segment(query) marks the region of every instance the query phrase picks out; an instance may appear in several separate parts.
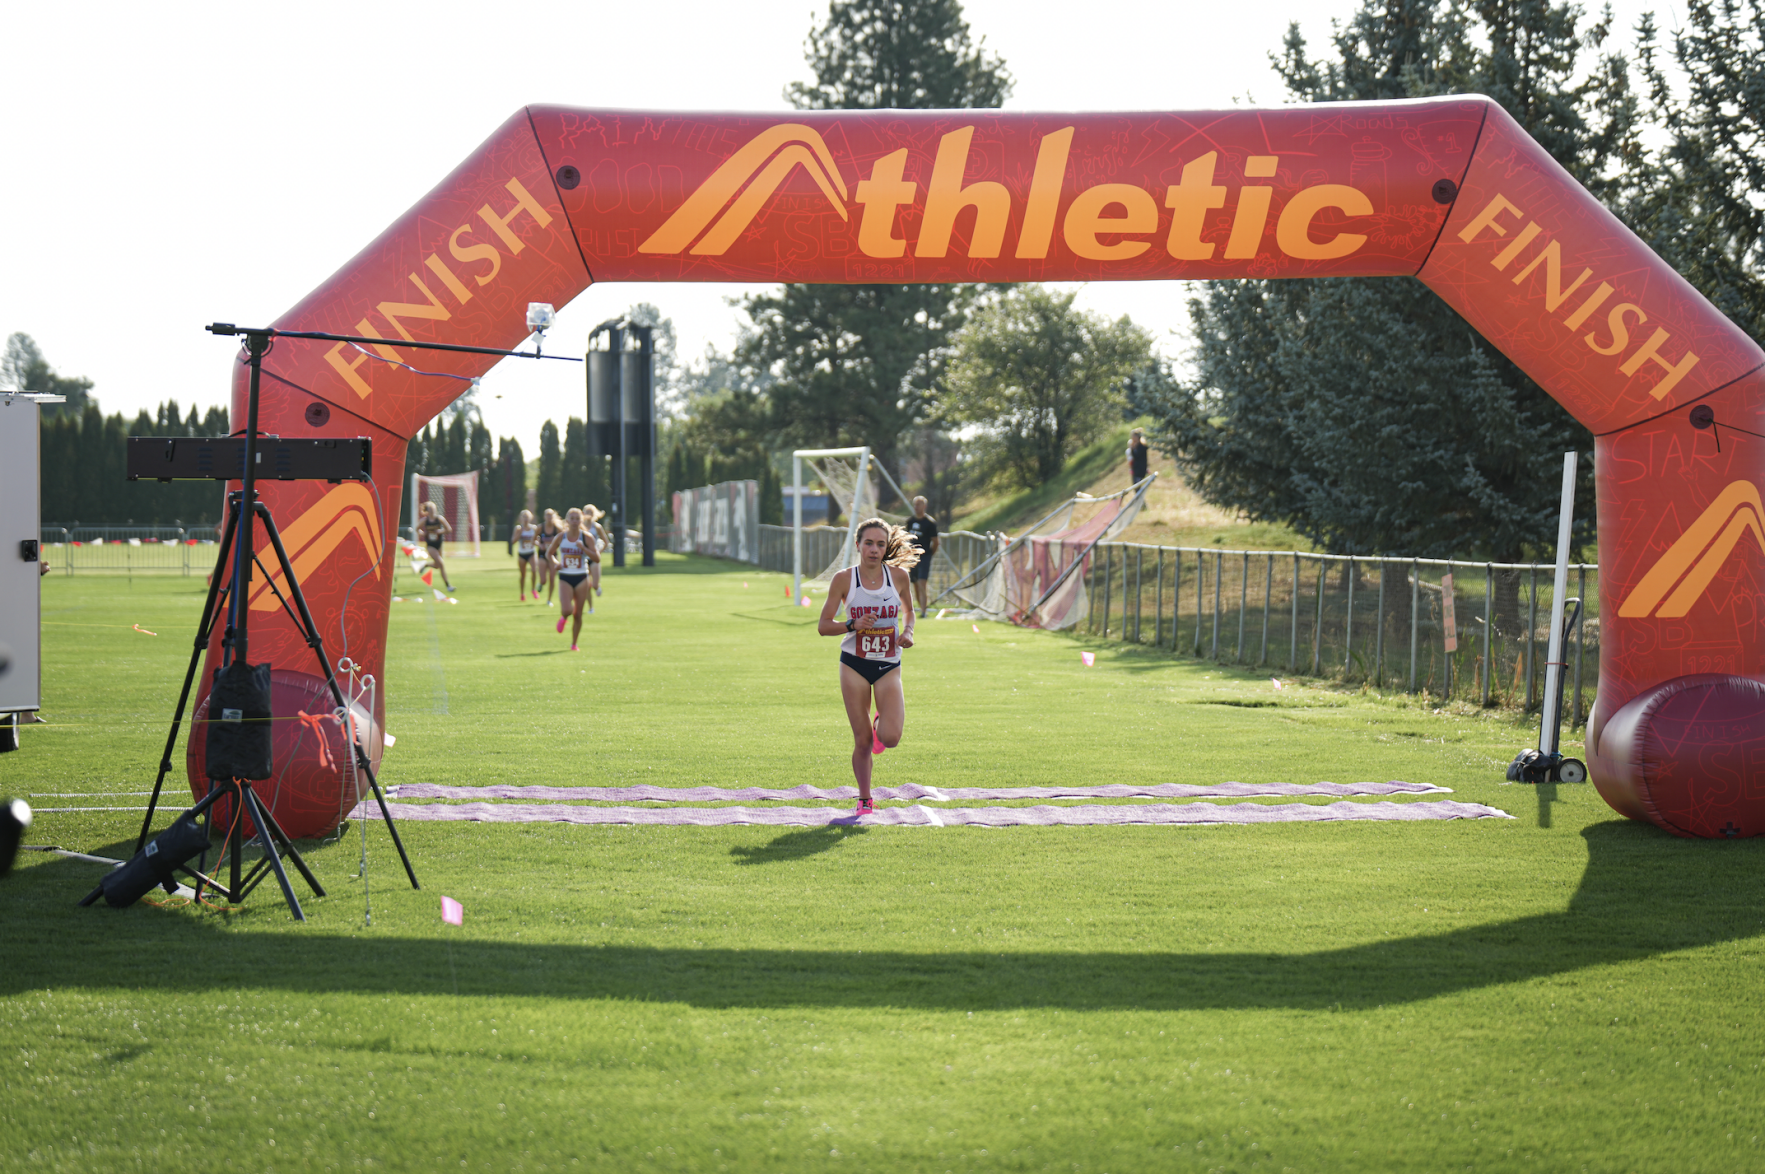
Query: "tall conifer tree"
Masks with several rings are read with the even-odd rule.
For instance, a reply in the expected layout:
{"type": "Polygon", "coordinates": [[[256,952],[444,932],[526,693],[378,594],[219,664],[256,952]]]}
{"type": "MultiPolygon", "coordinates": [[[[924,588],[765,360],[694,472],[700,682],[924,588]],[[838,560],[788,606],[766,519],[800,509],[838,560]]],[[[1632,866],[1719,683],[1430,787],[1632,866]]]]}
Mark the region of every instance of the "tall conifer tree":
{"type": "MultiPolygon", "coordinates": [[[[871,444],[893,469],[900,440],[919,413],[919,399],[934,380],[950,338],[972,300],[974,287],[945,285],[792,285],[775,294],[751,296],[743,304],[756,325],[737,357],[777,371],[781,379],[769,390],[776,437],[801,444],[871,444]]],[[[796,108],[809,110],[997,108],[1009,96],[1013,82],[1001,59],[973,41],[958,0],[833,0],[822,23],[811,31],[805,50],[815,81],[790,85],[785,96],[796,108]]]]}
{"type": "MultiPolygon", "coordinates": [[[[1542,552],[1555,533],[1561,452],[1591,449],[1590,434],[1424,286],[1410,278],[1216,282],[1191,304],[1200,372],[1193,387],[1156,379],[1142,383],[1139,401],[1159,419],[1155,441],[1174,454],[1204,497],[1258,519],[1286,522],[1333,551],[1514,560],[1542,552]]],[[[1636,130],[1636,108],[1621,58],[1607,56],[1582,72],[1580,55],[1608,35],[1604,24],[1578,28],[1579,9],[1538,0],[1478,0],[1459,6],[1431,0],[1370,0],[1333,39],[1334,59],[1314,61],[1295,28],[1275,62],[1296,99],[1310,101],[1395,98],[1478,91],[1497,99],[1550,153],[1599,196],[1614,197],[1636,130]]],[[[1591,462],[1586,462],[1577,512],[1579,537],[1592,534],[1591,462]]]]}

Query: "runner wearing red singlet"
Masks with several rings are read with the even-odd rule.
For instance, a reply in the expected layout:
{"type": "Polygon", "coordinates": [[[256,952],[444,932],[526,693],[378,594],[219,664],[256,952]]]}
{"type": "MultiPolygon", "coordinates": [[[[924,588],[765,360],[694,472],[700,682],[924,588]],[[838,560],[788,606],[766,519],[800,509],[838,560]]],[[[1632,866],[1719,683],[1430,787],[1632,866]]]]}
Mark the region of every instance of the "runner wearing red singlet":
{"type": "Polygon", "coordinates": [[[872,814],[871,781],[874,756],[898,744],[904,732],[904,695],[901,680],[901,650],[912,647],[915,613],[909,602],[909,571],[920,555],[907,532],[876,517],[861,523],[856,533],[858,564],[835,574],[817,627],[820,635],[841,637],[841,692],[854,737],[852,764],[860,795],[856,815],[872,814]],[[843,604],[848,617],[843,623],[835,618],[843,604]],[[873,699],[877,717],[870,717],[873,699]],[[904,614],[905,624],[897,630],[904,614]]]}

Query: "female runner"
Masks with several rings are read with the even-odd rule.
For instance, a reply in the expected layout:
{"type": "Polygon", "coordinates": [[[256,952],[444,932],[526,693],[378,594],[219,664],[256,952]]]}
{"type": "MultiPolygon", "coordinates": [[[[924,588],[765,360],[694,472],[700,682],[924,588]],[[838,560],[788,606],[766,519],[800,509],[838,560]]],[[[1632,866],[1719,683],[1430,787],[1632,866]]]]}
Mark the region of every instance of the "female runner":
{"type": "Polygon", "coordinates": [[[442,556],[442,546],[445,536],[452,533],[452,528],[447,519],[439,515],[435,502],[426,500],[422,505],[420,519],[417,527],[424,539],[429,560],[441,574],[447,591],[453,591],[442,556]]]}
{"type": "Polygon", "coordinates": [[[908,605],[909,571],[920,555],[907,531],[875,517],[860,524],[856,534],[858,565],[835,573],[817,628],[822,636],[841,636],[841,692],[854,737],[852,764],[860,795],[856,815],[872,814],[871,781],[873,756],[899,744],[904,729],[904,697],[900,674],[900,650],[913,646],[914,610],[908,605]],[[848,618],[843,624],[834,618],[843,602],[848,618]],[[905,625],[897,634],[897,624],[905,611],[905,625]],[[870,714],[873,697],[877,714],[873,724],[870,714]]]}
{"type": "MultiPolygon", "coordinates": [[[[595,539],[597,552],[604,553],[610,549],[608,532],[600,523],[605,514],[591,503],[583,507],[585,526],[595,539]]],[[[595,596],[601,596],[601,564],[598,559],[592,566],[590,582],[595,596]]],[[[591,599],[588,611],[593,615],[593,604],[591,599]]]]}
{"type": "Polygon", "coordinates": [[[566,527],[553,541],[549,553],[559,568],[557,575],[564,585],[561,591],[561,615],[556,629],[562,633],[567,622],[574,616],[571,651],[577,651],[583,616],[588,594],[589,568],[600,560],[592,534],[583,528],[581,510],[572,507],[566,517],[566,527]]]}
{"type": "Polygon", "coordinates": [[[531,512],[523,509],[518,516],[514,532],[517,548],[519,586],[518,597],[524,602],[528,601],[528,577],[531,570],[534,584],[534,594],[536,598],[539,579],[539,568],[536,560],[537,552],[538,528],[534,526],[531,512]]]}
{"type": "MultiPolygon", "coordinates": [[[[538,545],[540,556],[539,576],[547,590],[547,606],[551,604],[556,584],[557,564],[551,553],[556,537],[563,530],[555,510],[549,507],[544,510],[543,521],[540,531],[538,545]]],[[[538,598],[538,583],[534,590],[534,598],[538,598]]]]}

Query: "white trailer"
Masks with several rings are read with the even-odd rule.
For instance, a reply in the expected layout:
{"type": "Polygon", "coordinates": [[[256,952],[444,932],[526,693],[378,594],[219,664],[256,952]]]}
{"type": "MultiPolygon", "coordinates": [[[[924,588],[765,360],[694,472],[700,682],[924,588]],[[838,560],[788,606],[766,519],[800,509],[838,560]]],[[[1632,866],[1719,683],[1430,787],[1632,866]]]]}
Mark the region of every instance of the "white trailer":
{"type": "Polygon", "coordinates": [[[62,403],[62,397],[0,391],[0,752],[18,749],[20,719],[41,709],[40,502],[40,413],[42,402],[62,403]]]}

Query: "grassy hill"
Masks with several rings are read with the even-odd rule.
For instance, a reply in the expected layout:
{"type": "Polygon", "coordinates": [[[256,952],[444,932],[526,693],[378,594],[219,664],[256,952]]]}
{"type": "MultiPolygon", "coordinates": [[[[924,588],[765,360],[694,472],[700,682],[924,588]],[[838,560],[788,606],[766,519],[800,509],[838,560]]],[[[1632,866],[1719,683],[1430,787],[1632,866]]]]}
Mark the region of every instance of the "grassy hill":
{"type": "MultiPolygon", "coordinates": [[[[1306,538],[1284,525],[1256,522],[1206,503],[1187,485],[1173,461],[1155,450],[1148,465],[1158,475],[1136,520],[1123,536],[1126,541],[1172,546],[1217,546],[1228,549],[1313,551],[1316,547],[1306,538]]],[[[1125,422],[1074,455],[1060,475],[1040,486],[1012,493],[979,495],[958,517],[951,528],[981,532],[1001,530],[1015,535],[1077,492],[1100,497],[1126,488],[1131,483],[1124,455],[1132,425],[1125,422]]]]}

